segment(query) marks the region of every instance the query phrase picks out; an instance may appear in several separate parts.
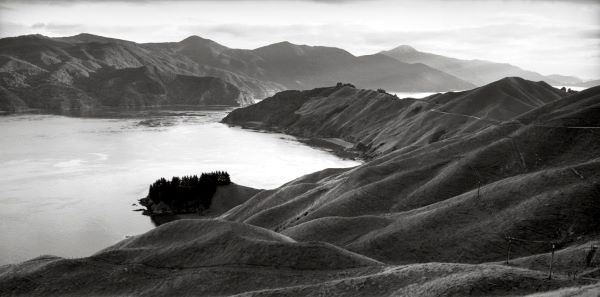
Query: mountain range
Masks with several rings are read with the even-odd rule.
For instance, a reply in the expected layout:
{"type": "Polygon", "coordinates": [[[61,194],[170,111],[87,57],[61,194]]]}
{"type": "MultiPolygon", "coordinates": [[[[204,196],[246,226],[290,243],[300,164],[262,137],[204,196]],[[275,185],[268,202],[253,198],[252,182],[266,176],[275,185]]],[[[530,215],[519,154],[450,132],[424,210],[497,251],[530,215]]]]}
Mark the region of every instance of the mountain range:
{"type": "Polygon", "coordinates": [[[505,77],[520,77],[528,80],[537,81],[544,81],[552,85],[561,85],[574,86],[583,83],[582,79],[573,76],[557,75],[557,74],[545,76],[535,72],[522,69],[516,66],[506,63],[498,63],[482,60],[465,60],[419,51],[408,45],[402,45],[390,50],[379,53],[406,63],[421,63],[437,69],[479,86],[490,83],[505,77]]]}
{"type": "Polygon", "coordinates": [[[419,52],[407,46],[371,55],[355,56],[342,49],[331,47],[298,45],[287,42],[281,42],[250,50],[228,48],[211,40],[193,35],[179,42],[151,43],[138,43],[88,34],[81,34],[73,36],[53,38],[37,35],[30,35],[0,39],[0,111],[11,112],[35,109],[50,111],[84,111],[107,107],[159,107],[169,105],[184,105],[205,106],[209,105],[242,106],[250,104],[256,99],[263,99],[285,89],[305,90],[342,82],[351,83],[361,88],[382,89],[392,92],[403,92],[464,90],[507,76],[522,76],[529,79],[546,81],[554,85],[560,79],[566,82],[581,82],[577,78],[557,76],[547,77],[509,65],[480,61],[465,61],[419,52]]]}
{"type": "Polygon", "coordinates": [[[346,83],[309,90],[286,90],[255,104],[234,110],[222,121],[226,123],[345,143],[348,148],[362,152],[366,162],[353,168],[331,168],[305,175],[274,189],[259,191],[250,198],[246,197],[214,219],[185,219],[166,223],[146,233],[128,238],[91,256],[77,259],[42,256],[19,264],[0,267],[0,291],[17,296],[71,295],[76,296],[121,295],[156,296],[173,295],[188,296],[494,296],[596,296],[600,289],[600,260],[596,248],[600,241],[600,86],[571,94],[544,83],[510,77],[467,91],[436,94],[422,99],[400,98],[385,92],[358,88],[346,83]]]}

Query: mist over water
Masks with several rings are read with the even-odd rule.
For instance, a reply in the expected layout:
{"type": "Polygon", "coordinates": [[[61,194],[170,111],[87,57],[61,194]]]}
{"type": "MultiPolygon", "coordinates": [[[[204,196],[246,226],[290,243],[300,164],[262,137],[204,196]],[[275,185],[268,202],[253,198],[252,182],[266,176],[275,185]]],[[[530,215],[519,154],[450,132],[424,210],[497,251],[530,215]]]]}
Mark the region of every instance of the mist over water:
{"type": "Polygon", "coordinates": [[[436,94],[438,93],[436,92],[391,92],[391,94],[398,96],[398,98],[402,99],[407,98],[412,98],[419,99],[424,98],[431,95],[436,94]]]}
{"type": "Polygon", "coordinates": [[[561,86],[552,86],[558,89],[564,88],[579,92],[584,90],[588,88],[587,87],[573,86],[563,85],[559,85],[561,86]]]}
{"type": "Polygon", "coordinates": [[[45,254],[69,257],[87,256],[130,235],[136,235],[154,227],[149,218],[131,210],[141,207],[132,205],[147,194],[148,185],[158,178],[200,173],[204,171],[227,170],[235,183],[258,188],[274,188],[302,175],[326,168],[355,166],[360,162],[340,159],[328,152],[306,146],[292,137],[281,134],[263,133],[228,126],[217,122],[226,115],[226,111],[198,111],[184,114],[155,116],[148,118],[77,118],[48,115],[21,115],[0,117],[0,241],[0,265],[18,262],[45,254]]]}

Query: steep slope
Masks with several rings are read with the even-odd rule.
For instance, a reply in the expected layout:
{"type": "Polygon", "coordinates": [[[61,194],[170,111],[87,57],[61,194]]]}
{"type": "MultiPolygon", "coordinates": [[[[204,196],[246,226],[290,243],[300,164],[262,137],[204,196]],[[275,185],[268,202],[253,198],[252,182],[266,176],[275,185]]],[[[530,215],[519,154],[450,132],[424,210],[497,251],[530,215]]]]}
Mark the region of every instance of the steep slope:
{"type": "Polygon", "coordinates": [[[254,62],[257,58],[246,50],[238,50],[228,48],[211,40],[195,36],[191,36],[179,42],[155,43],[149,43],[141,45],[157,53],[159,53],[172,59],[175,58],[179,60],[177,66],[198,75],[205,75],[218,77],[233,84],[256,99],[261,99],[269,96],[278,91],[285,90],[284,86],[275,82],[266,80],[261,69],[256,67],[254,62]]]}
{"type": "Polygon", "coordinates": [[[120,69],[104,68],[89,73],[86,79],[75,79],[71,84],[48,82],[37,83],[34,88],[8,88],[7,95],[8,101],[1,101],[0,110],[17,110],[24,107],[56,112],[90,112],[103,107],[137,108],[144,107],[157,107],[174,105],[207,106],[223,105],[228,106],[235,106],[242,102],[250,103],[250,99],[244,96],[236,87],[217,78],[167,74],[145,66],[137,68],[126,68],[120,69]]]}
{"type": "Polygon", "coordinates": [[[291,134],[307,137],[327,138],[336,137],[354,144],[354,149],[365,152],[367,157],[371,157],[407,146],[416,147],[446,139],[451,139],[461,134],[478,132],[493,123],[509,119],[567,94],[542,82],[536,83],[517,78],[506,78],[488,85],[464,92],[439,94],[418,100],[408,98],[401,100],[389,94],[339,85],[335,87],[316,89],[309,91],[294,91],[282,92],[255,105],[233,111],[222,121],[231,124],[257,126],[262,129],[283,131],[291,134]]]}
{"type": "MultiPolygon", "coordinates": [[[[552,241],[563,245],[577,241],[582,236],[599,232],[600,202],[596,199],[600,194],[600,154],[600,131],[597,124],[597,116],[600,105],[600,88],[594,88],[574,95],[556,100],[525,113],[514,120],[501,123],[490,121],[474,133],[456,133],[454,138],[416,147],[399,148],[356,168],[320,172],[300,178],[272,191],[260,193],[241,206],[223,215],[225,219],[243,222],[275,230],[298,240],[319,240],[329,242],[385,262],[408,263],[435,261],[482,262],[502,259],[506,253],[506,236],[527,239],[512,249],[513,256],[524,256],[548,251],[552,241]]],[[[304,115],[299,110],[287,117],[291,123],[301,122],[304,115]]],[[[372,126],[362,120],[361,112],[354,112],[354,121],[368,129],[372,126]]],[[[543,84],[525,82],[531,89],[544,88],[543,84]]],[[[339,125],[340,135],[354,126],[339,125]]],[[[306,99],[305,105],[321,98],[306,99]]],[[[337,98],[329,96],[327,101],[334,102],[337,98]]],[[[406,111],[401,108],[395,119],[406,111]]],[[[542,96],[556,95],[552,91],[542,96]]],[[[372,114],[371,119],[381,117],[372,114]]],[[[230,120],[236,119],[233,112],[230,120]]]]}
{"type": "Polygon", "coordinates": [[[568,85],[579,80],[575,77],[555,75],[545,76],[532,71],[528,71],[507,63],[498,63],[482,60],[464,60],[418,51],[412,47],[407,45],[402,45],[392,49],[380,53],[406,63],[421,63],[440,70],[477,85],[483,85],[495,81],[504,77],[518,76],[528,80],[539,81],[545,81],[550,84],[555,85],[568,85]]]}
{"type": "MultiPolygon", "coordinates": [[[[137,43],[85,34],[63,38],[50,38],[39,35],[33,35],[0,39],[0,84],[32,108],[41,108],[52,105],[52,110],[61,109],[92,109],[103,106],[105,100],[87,92],[87,86],[96,83],[95,78],[102,76],[108,83],[112,79],[123,81],[123,75],[127,74],[127,69],[150,69],[164,77],[179,75],[178,79],[161,80],[161,84],[166,88],[174,90],[181,86],[179,82],[188,77],[198,77],[198,80],[216,81],[212,84],[200,84],[196,90],[200,93],[187,95],[194,97],[203,97],[205,93],[213,93],[217,96],[223,96],[223,101],[216,104],[235,106],[244,105],[252,103],[253,92],[248,89],[251,79],[243,79],[233,74],[195,65],[183,56],[172,56],[137,43]],[[44,99],[47,93],[52,93],[53,100],[44,99]],[[217,83],[214,76],[219,76],[223,82],[217,83]],[[113,73],[117,77],[108,77],[113,73]],[[232,88],[239,89],[232,92],[232,88]]],[[[179,104],[180,98],[171,98],[172,92],[166,92],[162,104],[179,104]]],[[[136,83],[140,76],[129,78],[129,84],[120,87],[135,89],[139,87],[136,83]]],[[[151,102],[138,101],[137,107],[152,105],[157,101],[151,98],[151,102]]],[[[16,107],[7,103],[2,106],[2,110],[16,110],[16,107]]],[[[131,106],[130,102],[119,102],[109,106],[131,106]]],[[[209,100],[195,100],[199,105],[212,104],[209,100]]],[[[155,80],[155,77],[149,76],[141,80],[155,80]]],[[[195,101],[187,97],[186,101],[195,101]]]]}

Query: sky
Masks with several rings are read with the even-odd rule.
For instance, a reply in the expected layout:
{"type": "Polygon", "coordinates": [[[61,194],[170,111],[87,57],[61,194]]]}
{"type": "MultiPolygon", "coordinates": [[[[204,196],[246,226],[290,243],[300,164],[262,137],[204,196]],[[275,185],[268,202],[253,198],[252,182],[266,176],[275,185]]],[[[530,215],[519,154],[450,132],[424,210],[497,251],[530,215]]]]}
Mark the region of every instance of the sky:
{"type": "Polygon", "coordinates": [[[29,34],[42,34],[50,37],[75,35],[83,32],[140,42],[155,42],[178,41],[192,35],[208,38],[232,48],[255,48],[284,40],[299,44],[340,47],[356,55],[372,54],[404,44],[411,45],[418,50],[465,59],[481,59],[513,64],[545,75],[559,73],[589,79],[600,79],[600,0],[363,0],[196,0],[174,1],[150,0],[107,0],[99,1],[55,0],[0,0],[0,38],[29,34]]]}

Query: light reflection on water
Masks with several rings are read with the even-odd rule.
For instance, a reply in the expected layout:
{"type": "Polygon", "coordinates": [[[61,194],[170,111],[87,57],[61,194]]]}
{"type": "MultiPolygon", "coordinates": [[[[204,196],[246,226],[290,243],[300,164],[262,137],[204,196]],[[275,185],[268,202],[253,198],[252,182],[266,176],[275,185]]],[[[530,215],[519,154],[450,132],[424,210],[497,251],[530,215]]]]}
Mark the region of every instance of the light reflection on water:
{"type": "Polygon", "coordinates": [[[72,257],[87,256],[130,235],[142,233],[154,227],[149,219],[132,210],[140,207],[131,205],[145,195],[149,184],[159,177],[192,174],[214,170],[228,170],[234,182],[259,188],[273,188],[304,174],[331,167],[348,167],[358,165],[356,161],[340,159],[325,151],[309,147],[284,134],[261,133],[228,126],[217,122],[225,115],[226,111],[197,111],[173,116],[154,116],[150,118],[79,118],[45,115],[21,115],[0,117],[0,265],[21,261],[44,254],[72,257]]]}

